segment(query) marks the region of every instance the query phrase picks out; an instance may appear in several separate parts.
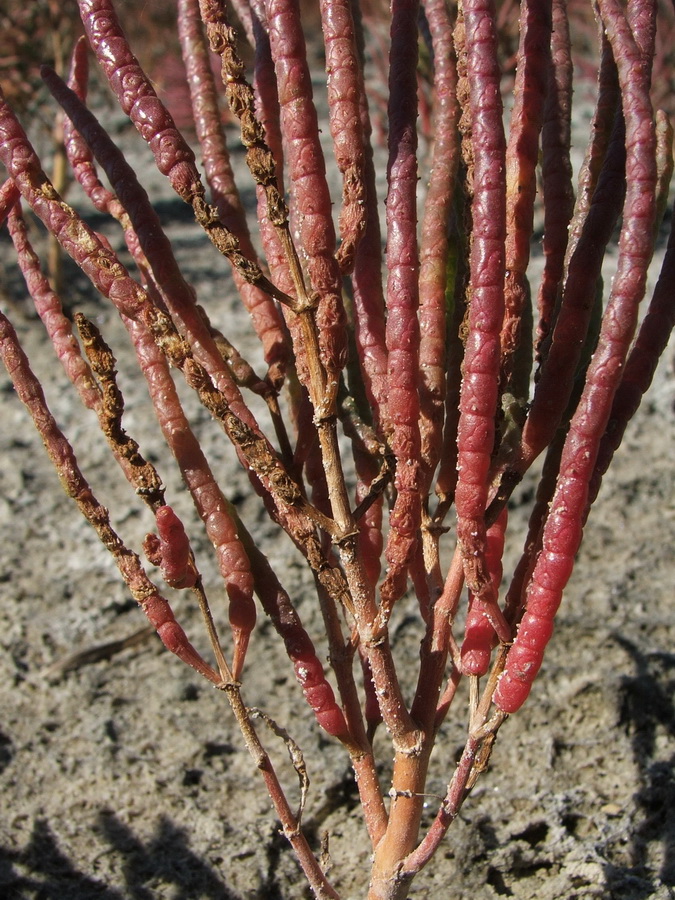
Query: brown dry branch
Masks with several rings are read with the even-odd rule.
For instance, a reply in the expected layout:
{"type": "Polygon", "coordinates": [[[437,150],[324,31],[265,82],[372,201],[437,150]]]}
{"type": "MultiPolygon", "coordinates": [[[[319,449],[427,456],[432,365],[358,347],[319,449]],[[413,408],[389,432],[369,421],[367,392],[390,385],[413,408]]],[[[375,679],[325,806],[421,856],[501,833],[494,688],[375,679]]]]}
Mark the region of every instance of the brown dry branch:
{"type": "MultiPolygon", "coordinates": [[[[19,269],[57,357],[84,406],[91,410],[132,491],[128,507],[109,512],[95,498],[29,364],[7,312],[0,313],[0,351],[18,397],[30,413],[62,482],[115,560],[127,586],[168,649],[224,693],[314,896],[338,899],[344,875],[327,871],[327,838],[318,857],[300,823],[313,765],[293,739],[293,723],[277,722],[272,671],[265,712],[246,707],[248,673],[269,667],[255,638],[262,616],[275,630],[316,726],[344,751],[354,772],[373,868],[363,876],[369,900],[404,900],[488,765],[498,731],[532,691],[600,482],[650,382],[675,320],[675,274],[672,236],[646,317],[640,326],[640,307],[673,173],[673,131],[665,113],[652,108],[654,47],[660,45],[655,6],[645,0],[600,0],[583,8],[597,45],[597,90],[589,142],[574,198],[571,135],[574,49],[566,3],[522,0],[517,27],[512,4],[462,0],[457,9],[441,0],[393,0],[390,12],[377,3],[320,0],[326,71],[317,71],[302,28],[309,13],[294,0],[236,0],[237,23],[224,0],[178,0],[178,27],[205,179],[188,139],[180,132],[127,38],[114,0],[78,0],[87,40],[75,43],[69,85],[45,65],[41,75],[64,114],[67,160],[89,204],[118,224],[132,265],[66,201],[47,177],[10,97],[0,97],[0,158],[8,174],[0,190],[0,224],[7,223],[19,269]],[[168,182],[232,269],[221,290],[235,291],[268,371],[248,361],[216,309],[207,311],[181,269],[140,173],[87,106],[89,51],[168,182]],[[26,217],[29,207],[121,320],[159,431],[196,512],[194,520],[179,515],[149,455],[125,429],[125,388],[101,328],[76,308],[73,316],[44,275],[26,217]],[[200,407],[216,422],[247,475],[250,494],[309,567],[324,632],[311,634],[291,593],[232,500],[227,481],[208,459],[194,417],[200,407]],[[110,522],[145,502],[154,521],[142,547],[164,582],[198,607],[215,663],[208,662],[188,639],[171,608],[110,522]],[[430,819],[424,819],[430,761],[441,729],[454,713],[465,737],[430,819]],[[528,534],[511,578],[504,563],[509,547],[520,543],[505,505],[540,453],[546,457],[532,496],[528,534]],[[229,599],[229,638],[224,637],[198,565],[201,524],[229,599]],[[254,727],[258,717],[284,742],[301,785],[298,813],[254,727]],[[410,594],[422,637],[417,670],[397,652],[393,622],[410,594]],[[387,164],[378,168],[371,102],[387,95],[387,164]],[[602,272],[617,224],[620,232],[614,279],[606,292],[602,272]],[[531,265],[538,220],[543,227],[544,274],[531,265]],[[224,103],[238,124],[236,134],[222,130],[224,103]],[[510,83],[514,93],[507,133],[502,104],[510,83]],[[214,80],[210,51],[219,57],[223,85],[214,80]],[[245,173],[235,163],[237,145],[244,147],[245,173]],[[257,216],[245,198],[247,189],[257,196],[257,216]]],[[[48,680],[138,643],[147,631],[69,656],[45,671],[48,680]]]]}

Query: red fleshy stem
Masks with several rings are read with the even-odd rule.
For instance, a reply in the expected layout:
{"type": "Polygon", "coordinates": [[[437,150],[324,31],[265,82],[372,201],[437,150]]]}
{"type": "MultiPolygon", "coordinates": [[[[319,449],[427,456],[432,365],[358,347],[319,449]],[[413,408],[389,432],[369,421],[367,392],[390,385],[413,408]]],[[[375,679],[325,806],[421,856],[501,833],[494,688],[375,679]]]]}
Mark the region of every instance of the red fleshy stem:
{"type": "Polygon", "coordinates": [[[20,193],[12,179],[6,179],[0,188],[0,225],[2,225],[8,216],[11,209],[20,200],[20,193]]]}
{"type": "Polygon", "coordinates": [[[343,275],[352,273],[355,253],[366,226],[367,218],[365,168],[365,147],[360,114],[361,94],[364,89],[360,60],[358,56],[350,0],[321,0],[322,27],[325,45],[328,87],[329,121],[337,166],[343,177],[343,204],[339,216],[339,224],[342,241],[338,251],[338,259],[343,275]]]}
{"type": "Polygon", "coordinates": [[[565,0],[553,0],[552,17],[551,58],[542,132],[542,188],[544,208],[544,224],[543,249],[545,264],[537,297],[537,305],[539,317],[536,342],[538,347],[548,333],[559,288],[561,283],[568,236],[568,227],[573,213],[574,199],[570,153],[571,137],[572,81],[573,67],[571,52],[569,27],[565,0]]]}
{"type": "MultiPolygon", "coordinates": [[[[494,627],[489,618],[490,611],[486,609],[481,601],[470,594],[469,605],[461,650],[461,667],[463,674],[481,676],[488,671],[492,650],[497,640],[494,627]]],[[[491,577],[494,595],[497,595],[502,576],[502,561],[507,521],[507,512],[505,508],[492,526],[488,529],[485,560],[491,577]]]]}
{"type": "Polygon", "coordinates": [[[159,539],[159,553],[161,560],[161,570],[165,581],[173,588],[190,588],[196,583],[197,574],[191,559],[190,543],[182,523],[174,511],[170,506],[161,506],[155,512],[156,521],[159,539]]]}
{"type": "Polygon", "coordinates": [[[417,217],[416,199],[417,189],[417,102],[416,85],[418,4],[396,0],[392,6],[390,73],[388,189],[386,208],[387,230],[387,315],[386,340],[388,355],[388,380],[387,419],[391,429],[390,444],[396,459],[395,486],[398,493],[390,517],[390,529],[386,549],[388,571],[380,590],[383,608],[388,611],[405,589],[408,566],[412,559],[421,518],[420,474],[419,383],[419,325],[417,316],[419,299],[419,262],[416,233],[417,217]]]}
{"type": "Polygon", "coordinates": [[[493,448],[499,383],[500,333],[504,310],[505,168],[505,147],[493,7],[489,0],[472,0],[464,4],[467,56],[467,74],[470,88],[471,134],[474,161],[473,180],[473,231],[470,264],[470,300],[458,429],[458,479],[455,496],[458,521],[458,533],[468,586],[485,606],[502,640],[510,640],[509,631],[496,605],[491,578],[485,563],[486,529],[484,514],[488,497],[490,461],[493,448]]]}
{"type": "Polygon", "coordinates": [[[640,65],[640,55],[622,9],[616,0],[600,0],[599,7],[617,63],[621,85],[623,113],[626,124],[626,197],[617,271],[602,325],[597,349],[589,366],[584,390],[571,424],[561,459],[559,478],[542,536],[542,549],[537,559],[526,594],[526,609],[494,696],[496,707],[507,713],[515,712],[526,699],[543,660],[545,648],[553,632],[554,620],[580,544],[589,501],[589,487],[630,342],[634,333],[639,303],[644,293],[647,269],[652,252],[656,178],[655,133],[645,68],[640,65]]]}
{"type": "Polygon", "coordinates": [[[527,337],[520,332],[526,305],[530,302],[526,273],[529,261],[536,191],[536,170],[539,148],[539,137],[543,122],[550,59],[551,3],[540,0],[523,0],[520,9],[520,40],[516,64],[516,79],[514,87],[514,106],[511,117],[511,126],[506,154],[506,182],[505,309],[501,333],[502,360],[501,365],[501,383],[503,389],[508,389],[514,374],[514,359],[519,342],[527,337]]]}
{"type": "Polygon", "coordinates": [[[451,22],[447,4],[442,0],[427,0],[423,4],[429,27],[434,54],[434,80],[435,104],[433,157],[421,231],[419,289],[420,348],[419,353],[420,379],[420,427],[424,485],[423,494],[427,493],[435,469],[440,457],[445,406],[447,369],[446,350],[446,293],[448,289],[449,225],[459,160],[457,78],[451,22]]]}
{"type": "Polygon", "coordinates": [[[270,0],[266,4],[270,44],[276,70],[282,129],[286,151],[286,160],[290,172],[291,216],[307,261],[307,267],[312,289],[318,295],[319,303],[316,312],[316,324],[322,363],[331,380],[343,367],[347,352],[345,312],[342,301],[341,276],[335,253],[335,233],[332,219],[331,200],[327,185],[323,153],[320,145],[316,111],[312,98],[312,91],[298,4],[295,0],[270,0]]]}

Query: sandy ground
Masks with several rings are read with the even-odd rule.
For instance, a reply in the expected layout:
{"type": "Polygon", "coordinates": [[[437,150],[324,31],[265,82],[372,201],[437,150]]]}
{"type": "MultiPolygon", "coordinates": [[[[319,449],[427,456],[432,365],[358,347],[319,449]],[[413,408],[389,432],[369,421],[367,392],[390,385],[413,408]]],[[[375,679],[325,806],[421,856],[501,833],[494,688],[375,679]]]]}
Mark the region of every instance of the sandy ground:
{"type": "MultiPolygon", "coordinates": [[[[163,650],[157,639],[53,680],[45,676],[50,666],[76,650],[127,636],[143,625],[142,615],[125,592],[112,563],[61,491],[37,437],[3,373],[0,379],[0,547],[0,892],[4,897],[64,900],[179,898],[219,900],[299,900],[310,895],[243,746],[224,699],[163,650]]],[[[675,896],[675,675],[673,586],[675,582],[674,400],[673,351],[667,351],[650,394],[629,430],[595,505],[551,648],[529,704],[501,730],[490,769],[480,781],[436,858],[413,885],[413,898],[556,900],[671,898],[675,896]]],[[[328,831],[334,883],[345,900],[364,897],[369,853],[353,778],[342,750],[317,732],[272,628],[262,618],[251,645],[244,681],[244,700],[273,714],[304,749],[312,785],[304,822],[314,845],[328,831]]],[[[45,387],[52,409],[77,448],[83,468],[125,539],[137,548],[151,522],[109,460],[91,417],[77,408],[23,295],[4,232],[0,239],[7,307],[45,387]]],[[[194,425],[233,502],[276,567],[314,637],[322,632],[310,578],[291,548],[261,514],[224,439],[205,413],[195,412],[194,425]]],[[[186,273],[215,320],[247,353],[246,321],[239,311],[223,264],[148,167],[146,180],[186,273]]],[[[143,388],[130,366],[121,327],[109,308],[94,297],[78,272],[68,265],[66,303],[93,316],[120,357],[121,383],[127,398],[126,427],[159,466],[172,503],[192,522],[188,503],[154,429],[143,388]]],[[[462,745],[463,697],[441,733],[429,776],[428,824],[462,745]]],[[[420,630],[412,600],[404,600],[396,614],[392,634],[402,671],[415,671],[420,630]]],[[[514,533],[506,568],[514,563],[532,494],[527,484],[511,506],[514,533]]],[[[226,606],[203,539],[195,545],[219,622],[226,606]]],[[[179,617],[200,647],[205,646],[197,614],[186,599],[177,600],[179,617]]],[[[282,746],[264,736],[292,797],[298,792],[282,746]]],[[[390,755],[383,734],[377,739],[386,784],[390,755]]]]}

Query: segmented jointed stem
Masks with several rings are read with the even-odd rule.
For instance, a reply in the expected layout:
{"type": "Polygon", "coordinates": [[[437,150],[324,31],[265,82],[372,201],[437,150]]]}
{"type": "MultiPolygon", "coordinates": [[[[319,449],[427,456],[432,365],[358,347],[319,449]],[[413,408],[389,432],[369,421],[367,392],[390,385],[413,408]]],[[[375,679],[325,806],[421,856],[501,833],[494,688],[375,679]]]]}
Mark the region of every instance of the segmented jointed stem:
{"type": "Polygon", "coordinates": [[[506,155],[506,220],[504,318],[501,331],[501,389],[508,389],[513,375],[515,353],[519,343],[528,337],[521,325],[526,306],[530,301],[526,272],[529,262],[536,191],[536,169],[549,71],[552,16],[550,0],[546,2],[525,0],[521,3],[519,28],[520,39],[516,63],[516,78],[514,88],[514,103],[506,155]]]}
{"type": "Polygon", "coordinates": [[[225,86],[227,101],[232,111],[240,121],[242,142],[246,149],[246,162],[255,182],[264,193],[266,204],[266,216],[277,231],[286,257],[286,261],[293,275],[293,282],[301,301],[305,301],[304,278],[288,226],[288,209],[277,178],[275,157],[268,145],[265,133],[256,115],[254,93],[244,75],[244,66],[237,49],[235,32],[229,23],[226,7],[220,0],[200,0],[199,9],[204,22],[210,47],[221,59],[222,80],[225,86]]]}
{"type": "Polygon", "coordinates": [[[171,506],[160,506],[155,513],[158,534],[146,536],[146,554],[153,563],[161,568],[163,579],[172,587],[178,589],[195,586],[198,574],[194,566],[189,539],[182,523],[171,506]]]}
{"type": "Polygon", "coordinates": [[[665,111],[657,109],[656,116],[656,149],[657,183],[655,229],[659,230],[665,214],[673,172],[675,168],[675,158],[673,152],[674,146],[675,132],[665,111]]]}
{"type": "Polygon", "coordinates": [[[511,625],[516,626],[522,617],[525,601],[525,589],[530,580],[537,557],[541,549],[542,534],[559,474],[561,457],[567,429],[560,428],[553,441],[549,446],[544,459],[541,476],[538,483],[534,503],[529,516],[527,533],[522,554],[517,563],[506,594],[504,605],[504,616],[511,625]]]}
{"type": "Polygon", "coordinates": [[[367,221],[366,190],[366,150],[360,112],[364,87],[361,63],[358,53],[350,0],[323,0],[320,5],[325,48],[330,127],[337,166],[343,177],[343,201],[339,216],[340,246],[336,252],[342,275],[350,274],[353,269],[356,250],[365,230],[367,221]]]}
{"type": "MultiPolygon", "coordinates": [[[[461,649],[461,670],[466,675],[480,676],[485,675],[489,667],[492,650],[496,642],[495,630],[489,618],[490,611],[486,609],[483,602],[470,593],[469,604],[461,649]]],[[[503,509],[497,519],[487,530],[485,561],[491,576],[494,595],[498,594],[502,576],[502,561],[507,523],[507,510],[503,509]]]]}
{"type": "MultiPolygon", "coordinates": [[[[327,478],[332,514],[339,537],[338,547],[347,582],[337,583],[338,571],[324,565],[322,555],[309,534],[305,536],[308,559],[330,594],[354,608],[364,645],[368,647],[374,677],[382,687],[381,696],[386,708],[385,718],[397,734],[410,731],[387,640],[374,635],[376,612],[372,592],[369,588],[363,565],[355,550],[356,527],[350,510],[336,437],[334,414],[338,383],[337,372],[342,366],[345,349],[339,267],[334,256],[335,243],[322,155],[319,142],[303,39],[297,8],[293,2],[270,2],[266,8],[272,53],[276,68],[282,120],[289,164],[293,177],[294,209],[301,223],[299,230],[302,245],[307,255],[308,274],[319,301],[314,314],[311,308],[299,309],[305,348],[308,355],[309,385],[327,478]]],[[[202,12],[222,20],[220,4],[202,3],[202,12]]],[[[296,290],[305,288],[294,278],[296,290]]]]}
{"type": "Polygon", "coordinates": [[[620,120],[615,129],[587,213],[578,205],[573,222],[582,216],[584,225],[577,239],[571,234],[568,250],[569,260],[562,290],[562,295],[548,346],[543,359],[530,408],[523,427],[521,442],[514,461],[514,469],[521,475],[552,440],[565,412],[573,389],[574,379],[589,328],[604,254],[620,212],[625,190],[625,153],[623,124],[620,120]]]}
{"type": "MultiPolygon", "coordinates": [[[[334,476],[327,481],[332,513],[340,528],[348,532],[351,525],[333,424],[327,423],[333,416],[337,385],[336,365],[339,359],[326,349],[339,340],[340,316],[329,313],[336,296],[324,296],[319,289],[316,301],[308,296],[303,273],[290,233],[286,206],[278,191],[274,160],[255,114],[253,92],[243,76],[243,65],[237,53],[233,31],[229,25],[224,5],[218,0],[201,0],[201,9],[212,48],[220,54],[229,103],[241,121],[243,143],[247,148],[247,161],[256,181],[266,192],[268,218],[278,231],[298,302],[291,306],[298,319],[291,313],[293,337],[299,374],[306,382],[319,428],[322,454],[334,476]],[[331,328],[325,329],[326,315],[331,321],[331,328]]],[[[271,42],[277,54],[288,54],[288,63],[276,62],[289,84],[280,86],[281,108],[288,129],[286,136],[290,143],[290,157],[298,169],[309,164],[295,188],[298,214],[309,228],[312,210],[315,219],[313,228],[322,234],[321,240],[331,240],[325,232],[327,190],[321,154],[313,137],[316,122],[305,64],[298,73],[294,62],[303,58],[302,36],[294,10],[290,7],[279,14],[286,15],[288,29],[271,42]],[[288,95],[292,109],[287,109],[283,101],[284,90],[288,95]]],[[[310,275],[322,271],[329,248],[318,242],[308,247],[310,275]]]]}
{"type": "Polygon", "coordinates": [[[555,304],[562,279],[568,238],[568,227],[573,213],[574,194],[570,153],[571,138],[572,90],[573,66],[571,52],[570,33],[565,0],[552,0],[552,17],[551,51],[541,139],[542,165],[542,188],[544,211],[544,231],[542,245],[545,262],[536,302],[538,313],[536,340],[537,349],[549,331],[555,304]]]}
{"type": "Polygon", "coordinates": [[[504,311],[505,168],[505,147],[493,7],[490,0],[471,0],[463,5],[470,101],[473,184],[471,265],[469,290],[468,331],[465,348],[458,431],[458,480],[455,495],[458,523],[458,537],[462,550],[467,584],[489,611],[492,622],[502,640],[510,640],[509,631],[496,604],[490,574],[485,563],[486,527],[484,515],[488,497],[488,476],[494,443],[496,410],[499,391],[500,333],[504,311]]]}
{"type": "MultiPolygon", "coordinates": [[[[127,215],[110,190],[103,185],[99,178],[91,150],[66,114],[63,118],[64,144],[68,160],[74,175],[97,210],[113,215],[126,229],[130,225],[127,215]]],[[[89,72],[87,41],[82,35],[75,44],[72,54],[68,82],[68,86],[83,104],[86,102],[89,72]]]]}
{"type": "Polygon", "coordinates": [[[423,468],[423,495],[427,493],[442,447],[441,435],[445,408],[447,370],[446,359],[446,320],[449,314],[446,294],[456,286],[448,284],[448,270],[451,210],[459,161],[457,79],[451,23],[447,5],[441,0],[426,0],[423,5],[430,32],[434,54],[434,147],[422,225],[420,247],[419,302],[420,344],[419,354],[420,376],[420,431],[423,468]]]}
{"type": "MultiPolygon", "coordinates": [[[[385,335],[385,304],[381,273],[383,255],[372,137],[372,126],[365,84],[360,84],[359,99],[359,113],[365,149],[364,165],[366,222],[365,231],[357,245],[351,282],[352,286],[354,310],[354,340],[357,348],[358,366],[363,386],[370,408],[373,425],[384,433],[389,432],[386,415],[387,371],[387,353],[385,335]]],[[[352,10],[359,61],[359,71],[363,73],[365,62],[363,27],[359,5],[352,0],[352,10]]]]}
{"type": "Polygon", "coordinates": [[[617,63],[622,93],[622,105],[626,128],[626,196],[617,270],[603,320],[597,349],[589,366],[582,396],[571,422],[561,459],[558,481],[542,536],[542,547],[526,591],[526,607],[516,639],[507,656],[506,667],[493,698],[497,707],[507,713],[515,712],[527,697],[543,659],[544,651],[553,631],[553,622],[580,543],[589,500],[589,485],[637,320],[638,305],[644,293],[647,269],[652,254],[656,183],[655,130],[648,90],[648,76],[641,62],[641,56],[623,11],[617,0],[600,0],[599,8],[617,63]]]}
{"type": "MultiPolygon", "coordinates": [[[[331,130],[344,185],[340,247],[336,244],[298,0],[234,0],[248,38],[256,45],[256,87],[249,87],[223,0],[179,0],[183,41],[207,177],[221,212],[207,205],[195,159],[128,47],[109,0],[79,0],[93,45],[123,105],[172,183],[234,267],[234,278],[252,313],[270,370],[265,382],[209,323],[181,275],[132,173],[51,73],[46,76],[101,155],[117,196],[103,186],[82,136],[68,125],[65,134],[72,166],[96,207],[119,218],[145,288],[133,281],[110,248],[57,195],[5,104],[0,105],[0,139],[11,179],[0,188],[0,221],[16,201],[18,188],[104,295],[113,300],[129,330],[163,430],[211,540],[228,591],[234,650],[231,670],[215,643],[219,674],[191,648],[163,599],[128,567],[130,583],[168,646],[226,692],[283,824],[318,897],[336,897],[306,844],[237,690],[255,614],[253,589],[282,638],[305,699],[321,728],[348,748],[375,853],[369,900],[402,900],[414,875],[427,863],[488,760],[499,724],[524,701],[539,667],[591,502],[627,422],[640,401],[674,321],[675,241],[672,234],[652,306],[629,354],[645,273],[672,169],[672,136],[660,118],[655,137],[648,97],[654,42],[653,0],[599,0],[602,59],[597,109],[575,214],[569,177],[571,56],[565,0],[523,0],[512,129],[505,148],[493,0],[462,0],[453,42],[446,3],[423,0],[422,33],[435,85],[421,84],[421,123],[416,122],[418,0],[394,0],[390,75],[386,314],[382,286],[382,259],[358,0],[322,0],[331,130]],[[304,555],[314,576],[337,693],[287,594],[218,487],[178,399],[169,365],[179,368],[208,411],[223,425],[267,510],[304,555]],[[238,116],[258,196],[258,225],[272,280],[262,272],[252,247],[224,141],[198,8],[221,56],[227,95],[238,116]],[[470,675],[470,719],[467,743],[437,815],[417,850],[427,768],[434,739],[464,674],[470,675]],[[530,329],[527,280],[538,131],[541,123],[546,268],[540,289],[536,344],[540,360],[534,399],[522,431],[527,391],[524,358],[513,349],[530,329]],[[501,609],[497,601],[507,498],[531,462],[548,448],[524,551],[501,609]],[[404,702],[389,642],[388,612],[411,578],[425,627],[416,690],[410,710],[404,702]],[[296,447],[279,431],[280,454],[266,441],[238,389],[243,385],[269,399],[285,377],[296,447]],[[619,263],[593,361],[587,364],[602,296],[601,262],[625,196],[619,263]],[[417,133],[430,136],[427,101],[434,96],[436,139],[419,247],[416,217],[417,133]],[[389,730],[395,755],[389,810],[385,807],[371,742],[380,719],[389,730]],[[445,516],[456,495],[458,546],[444,583],[439,544],[445,516]],[[357,477],[355,509],[348,491],[337,441],[338,418],[351,442],[357,477]],[[391,505],[386,575],[376,604],[385,490],[391,505]],[[470,596],[463,641],[453,633],[466,578],[470,596]],[[467,179],[452,196],[459,131],[467,179]],[[341,377],[350,327],[354,333],[348,397],[341,377]],[[341,296],[353,264],[351,321],[346,325],[341,296]],[[357,652],[363,665],[363,704],[352,669],[357,652]],[[439,504],[432,514],[427,499],[434,473],[439,504]],[[285,198],[283,166],[288,175],[291,228],[285,198]],[[477,684],[495,658],[481,695],[477,684]]],[[[11,213],[20,258],[56,346],[124,464],[135,452],[123,429],[112,355],[83,319],[84,342],[94,370],[91,384],[57,301],[51,297],[11,213]]],[[[151,498],[159,534],[147,547],[171,585],[201,584],[185,530],[157,488],[151,498]]],[[[37,394],[18,359],[3,319],[0,341],[30,403],[37,394]]],[[[75,52],[70,84],[84,101],[87,59],[81,42],[75,52]]]]}
{"type": "Polygon", "coordinates": [[[20,193],[13,180],[9,178],[4,181],[0,187],[0,225],[4,224],[12,209],[20,199],[20,193]]]}
{"type": "Polygon", "coordinates": [[[417,111],[416,84],[418,3],[396,0],[392,6],[390,69],[388,188],[386,204],[387,241],[386,259],[388,274],[386,293],[387,311],[386,342],[388,354],[388,379],[387,418],[391,428],[390,443],[396,462],[394,482],[397,494],[390,516],[390,528],[386,548],[388,570],[380,590],[383,612],[386,617],[405,589],[408,568],[413,558],[421,516],[419,397],[419,324],[417,316],[419,301],[419,262],[417,242],[417,111]]]}
{"type": "Polygon", "coordinates": [[[641,56],[641,61],[646,79],[650,79],[652,71],[654,59],[657,19],[654,13],[654,0],[632,0],[626,5],[625,14],[629,27],[641,56]]]}
{"type": "Polygon", "coordinates": [[[163,231],[157,215],[131,167],[93,115],[53,71],[44,67],[43,78],[106,172],[116,195],[143,253],[144,258],[152,273],[154,282],[180,331],[188,340],[199,362],[203,365],[218,388],[226,394],[233,410],[253,428],[257,429],[257,423],[243,401],[209,329],[208,320],[203,311],[197,308],[194,290],[187,284],[176,262],[170,242],[163,231]]]}
{"type": "Polygon", "coordinates": [[[110,348],[104,340],[98,328],[81,313],[76,313],[75,318],[77,330],[92,371],[99,385],[101,398],[96,408],[100,427],[120,464],[126,477],[149,508],[155,512],[164,502],[164,487],[155,466],[142,455],[138,444],[125,430],[122,423],[124,411],[124,399],[117,382],[116,360],[110,348]]]}
{"type": "Polygon", "coordinates": [[[184,279],[175,260],[169,243],[162,231],[156,214],[145,192],[138,182],[132,169],[92,115],[52,72],[46,70],[44,74],[48,84],[70,115],[106,170],[113,186],[119,193],[114,201],[106,199],[108,208],[121,218],[132,250],[137,257],[137,249],[142,252],[141,268],[150,267],[154,284],[194,350],[196,358],[226,398],[231,410],[261,437],[256,421],[243,400],[230,371],[232,353],[227,353],[224,358],[214,332],[203,310],[195,304],[194,292],[184,279]]]}
{"type": "Polygon", "coordinates": [[[229,614],[234,646],[234,654],[231,668],[233,679],[240,680],[250,634],[255,623],[256,615],[253,597],[253,579],[248,558],[238,538],[237,529],[231,514],[231,507],[218,486],[207,461],[184,413],[165,358],[145,328],[131,321],[126,323],[130,331],[141,369],[146,379],[157,418],[168,446],[175,457],[198,514],[204,523],[206,533],[214,548],[218,566],[230,600],[229,614]]]}
{"type": "Polygon", "coordinates": [[[344,742],[348,748],[355,771],[366,823],[373,845],[379,840],[386,826],[387,816],[380,790],[372,749],[364,732],[363,719],[352,671],[351,655],[346,652],[342,640],[331,646],[331,664],[334,671],[344,711],[340,710],[335,701],[332,688],[325,677],[313,644],[289,598],[268,560],[238,519],[239,534],[252,564],[256,592],[264,609],[281,637],[303,687],[308,689],[306,697],[319,723],[326,731],[344,742]]]}
{"type": "Polygon", "coordinates": [[[595,499],[600,488],[601,481],[623,437],[627,425],[637,410],[644,394],[651,384],[657,363],[666,347],[675,324],[675,304],[673,300],[675,288],[675,223],[674,219],[659,277],[645,318],[640,326],[635,342],[628,357],[621,381],[614,398],[612,409],[600,446],[589,488],[589,508],[595,499]]]}
{"type": "Polygon", "coordinates": [[[462,378],[462,364],[464,353],[462,333],[466,310],[464,299],[464,274],[461,268],[459,258],[462,252],[457,230],[453,236],[453,254],[455,267],[453,308],[448,335],[448,345],[446,357],[447,382],[444,423],[441,444],[440,459],[434,487],[438,502],[433,518],[436,527],[442,527],[444,520],[452,505],[458,477],[457,466],[457,438],[460,413],[460,390],[462,378]]]}
{"type": "Polygon", "coordinates": [[[318,301],[315,316],[321,361],[326,373],[328,390],[337,390],[337,384],[332,385],[346,358],[346,323],[341,294],[341,274],[335,255],[336,243],[331,211],[331,200],[327,184],[323,152],[320,145],[316,110],[312,98],[311,79],[308,66],[298,4],[293,0],[270,0],[266,4],[270,44],[276,72],[286,159],[290,174],[291,212],[299,243],[305,256],[311,291],[316,293],[318,301]]]}
{"type": "MultiPolygon", "coordinates": [[[[26,136],[8,105],[3,100],[0,104],[0,139],[5,137],[0,152],[7,168],[33,209],[102,294],[111,300],[123,316],[140,321],[150,332],[173,366],[181,370],[187,382],[198,394],[202,403],[220,423],[232,441],[247,466],[258,478],[290,530],[304,535],[307,515],[317,517],[323,527],[331,529],[332,525],[307,503],[299,487],[290,477],[273,449],[257,430],[236,415],[227,396],[215,387],[208,373],[193,357],[189,347],[179,336],[169,317],[154,305],[142,287],[130,277],[116,256],[58,195],[40,167],[39,161],[26,136]]],[[[249,410],[242,405],[243,414],[250,418],[249,410]]]]}
{"type": "MultiPolygon", "coordinates": [[[[213,201],[223,224],[236,235],[243,253],[251,260],[257,260],[231,164],[222,125],[217,93],[200,15],[198,0],[180,0],[178,7],[178,28],[191,98],[191,103],[197,135],[202,152],[206,178],[212,192],[213,201]]],[[[260,338],[267,363],[271,367],[270,378],[275,384],[282,380],[288,361],[290,349],[280,313],[268,295],[242,277],[238,269],[233,268],[233,276],[239,292],[260,338]]]]}
{"type": "Polygon", "coordinates": [[[18,262],[37,312],[44,324],[57,356],[85,406],[95,410],[100,407],[102,400],[101,391],[94,378],[90,367],[83,357],[73,332],[70,320],[64,315],[60,299],[52,289],[46,276],[41,269],[39,259],[30,242],[25,221],[17,204],[10,213],[8,221],[9,230],[15,249],[18,262]]]}

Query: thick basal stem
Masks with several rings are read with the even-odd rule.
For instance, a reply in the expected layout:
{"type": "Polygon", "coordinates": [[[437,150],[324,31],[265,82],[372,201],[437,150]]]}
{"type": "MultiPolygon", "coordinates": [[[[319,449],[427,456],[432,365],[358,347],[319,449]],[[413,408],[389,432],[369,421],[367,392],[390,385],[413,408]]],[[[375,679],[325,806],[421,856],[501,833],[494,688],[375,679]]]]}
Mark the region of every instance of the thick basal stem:
{"type": "Polygon", "coordinates": [[[375,852],[368,895],[368,900],[402,900],[408,896],[408,892],[414,873],[406,876],[401,872],[403,861],[417,844],[421,817],[424,805],[424,793],[430,753],[434,742],[427,739],[416,754],[396,754],[390,795],[391,801],[387,831],[377,847],[375,852]]]}

